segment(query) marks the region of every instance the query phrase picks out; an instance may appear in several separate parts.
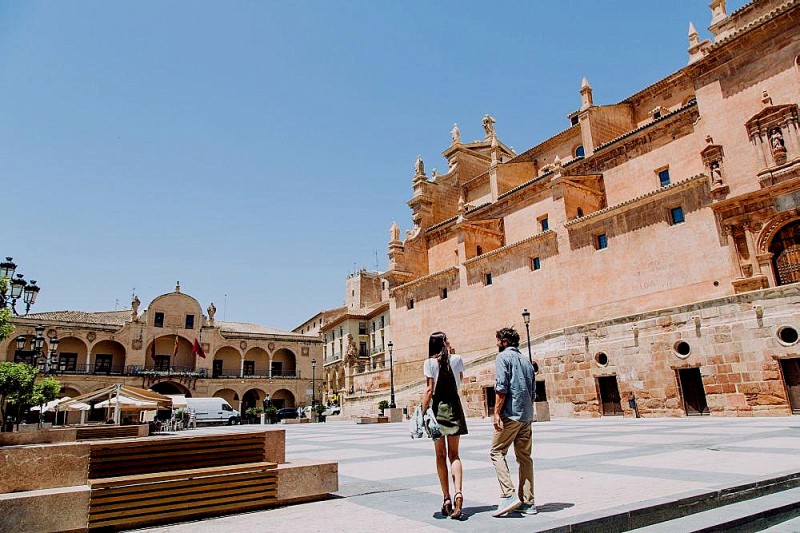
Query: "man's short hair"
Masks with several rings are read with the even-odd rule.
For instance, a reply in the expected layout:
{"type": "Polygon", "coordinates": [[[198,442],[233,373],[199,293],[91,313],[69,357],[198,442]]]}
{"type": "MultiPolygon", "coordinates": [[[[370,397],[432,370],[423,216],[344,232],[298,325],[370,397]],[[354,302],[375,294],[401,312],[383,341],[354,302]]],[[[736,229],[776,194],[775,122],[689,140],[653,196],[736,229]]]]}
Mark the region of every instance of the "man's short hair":
{"type": "Polygon", "coordinates": [[[512,347],[519,347],[520,337],[516,330],[512,328],[502,328],[496,332],[496,338],[499,340],[503,340],[507,341],[508,345],[512,347]]]}

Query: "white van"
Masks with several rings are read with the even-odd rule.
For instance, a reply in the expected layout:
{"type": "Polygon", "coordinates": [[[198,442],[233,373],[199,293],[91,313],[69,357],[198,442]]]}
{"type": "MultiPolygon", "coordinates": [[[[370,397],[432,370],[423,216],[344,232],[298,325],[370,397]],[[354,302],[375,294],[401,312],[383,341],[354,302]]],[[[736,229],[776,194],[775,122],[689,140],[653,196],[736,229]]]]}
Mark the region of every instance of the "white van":
{"type": "Polygon", "coordinates": [[[216,397],[200,398],[193,398],[187,397],[185,400],[187,408],[195,411],[196,423],[200,424],[205,423],[217,423],[238,424],[241,419],[240,414],[237,410],[233,409],[225,399],[216,397]]]}

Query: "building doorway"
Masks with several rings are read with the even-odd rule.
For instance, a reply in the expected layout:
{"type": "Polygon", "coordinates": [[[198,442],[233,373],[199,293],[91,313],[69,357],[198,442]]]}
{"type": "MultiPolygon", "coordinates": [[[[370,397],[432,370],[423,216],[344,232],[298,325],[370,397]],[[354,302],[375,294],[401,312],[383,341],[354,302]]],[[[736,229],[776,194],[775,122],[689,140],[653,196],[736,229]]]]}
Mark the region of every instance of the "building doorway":
{"type": "Polygon", "coordinates": [[[800,221],[794,221],[781,228],[770,244],[769,250],[773,257],[773,267],[775,274],[777,285],[783,285],[800,281],[800,221]]]}
{"type": "Polygon", "coordinates": [[[784,380],[786,387],[790,405],[793,414],[800,414],[800,358],[794,358],[792,359],[782,359],[781,364],[784,380]]]}
{"type": "Polygon", "coordinates": [[[484,393],[486,408],[486,413],[487,417],[492,417],[496,403],[496,398],[495,391],[494,387],[484,387],[484,393]]]}
{"type": "Polygon", "coordinates": [[[688,416],[696,416],[709,415],[710,413],[707,403],[699,367],[694,368],[678,369],[678,377],[680,388],[683,398],[685,411],[688,416]]]}
{"type": "Polygon", "coordinates": [[[621,399],[618,387],[616,376],[602,376],[597,378],[597,382],[599,391],[601,406],[601,414],[604,416],[623,416],[621,404],[621,399]]]}

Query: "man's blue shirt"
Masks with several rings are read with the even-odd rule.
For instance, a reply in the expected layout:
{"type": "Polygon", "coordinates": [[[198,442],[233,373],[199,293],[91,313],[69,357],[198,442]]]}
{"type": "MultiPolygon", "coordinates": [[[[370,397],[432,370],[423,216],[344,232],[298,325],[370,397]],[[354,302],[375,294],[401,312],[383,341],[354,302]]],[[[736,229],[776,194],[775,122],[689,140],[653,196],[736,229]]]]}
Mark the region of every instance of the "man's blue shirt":
{"type": "Polygon", "coordinates": [[[495,390],[506,395],[505,401],[500,416],[516,421],[528,423],[533,422],[534,378],[533,368],[528,358],[524,357],[516,347],[509,347],[498,354],[496,359],[495,382],[495,390]]]}

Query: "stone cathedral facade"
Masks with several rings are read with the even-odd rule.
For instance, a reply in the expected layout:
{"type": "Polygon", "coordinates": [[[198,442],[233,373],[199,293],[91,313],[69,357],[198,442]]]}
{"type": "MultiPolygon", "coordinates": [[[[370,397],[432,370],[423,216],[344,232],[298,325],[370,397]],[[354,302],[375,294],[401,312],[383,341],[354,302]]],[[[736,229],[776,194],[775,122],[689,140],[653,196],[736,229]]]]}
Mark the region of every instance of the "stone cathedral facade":
{"type": "MultiPolygon", "coordinates": [[[[595,103],[590,82],[584,78],[564,130],[518,154],[500,141],[501,125],[488,115],[482,118],[483,141],[464,143],[457,125],[443,154],[448,163],[447,173],[427,175],[422,160],[416,161],[409,204],[413,227],[403,235],[396,223],[390,230],[388,284],[394,347],[394,377],[399,406],[414,406],[422,396],[422,365],[430,332],[444,330],[467,363],[465,398],[470,416],[484,415],[491,409],[495,348],[494,331],[513,324],[523,336],[522,352],[528,352],[522,309],[530,310],[530,349],[541,368],[539,392],[553,416],[747,416],[800,413],[800,125],[800,2],[756,0],[729,14],[724,0],[713,0],[709,40],[702,40],[692,24],[688,30],[688,65],[617,103],[595,103]]],[[[382,391],[349,400],[356,410],[389,395],[382,391]]]]}

